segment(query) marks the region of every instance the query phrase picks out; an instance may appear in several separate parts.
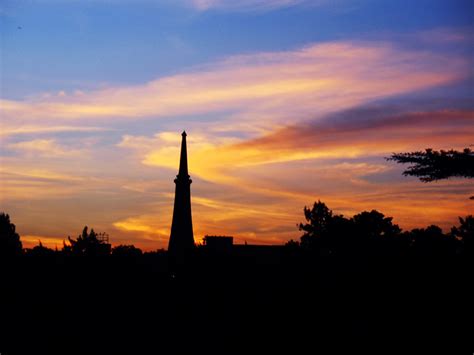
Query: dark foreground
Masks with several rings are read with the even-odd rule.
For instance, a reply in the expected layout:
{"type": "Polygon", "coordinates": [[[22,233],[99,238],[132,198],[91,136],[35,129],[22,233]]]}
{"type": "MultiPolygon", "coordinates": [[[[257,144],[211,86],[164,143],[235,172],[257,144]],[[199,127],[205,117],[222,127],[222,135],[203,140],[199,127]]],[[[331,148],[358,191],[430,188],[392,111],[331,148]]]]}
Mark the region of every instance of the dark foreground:
{"type": "Polygon", "coordinates": [[[27,255],[1,261],[1,316],[0,351],[2,355],[25,354],[260,354],[282,353],[291,354],[361,353],[422,353],[473,354],[473,259],[464,255],[430,255],[402,254],[385,251],[330,254],[320,250],[317,254],[282,247],[266,253],[254,251],[211,256],[203,252],[197,254],[192,261],[171,272],[166,253],[150,253],[134,257],[75,257],[58,254],[42,256],[27,255]]]}

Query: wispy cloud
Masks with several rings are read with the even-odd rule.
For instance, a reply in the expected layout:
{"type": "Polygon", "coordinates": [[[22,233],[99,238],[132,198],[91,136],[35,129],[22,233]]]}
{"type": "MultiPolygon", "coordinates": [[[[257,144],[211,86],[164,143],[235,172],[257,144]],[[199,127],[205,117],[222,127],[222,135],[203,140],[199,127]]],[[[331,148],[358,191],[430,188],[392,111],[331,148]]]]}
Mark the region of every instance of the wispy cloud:
{"type": "Polygon", "coordinates": [[[474,110],[452,110],[392,113],[392,107],[361,108],[344,111],[330,116],[325,119],[284,128],[270,135],[253,140],[237,145],[237,149],[246,148],[261,151],[305,149],[312,148],[322,151],[334,148],[341,149],[337,156],[343,156],[345,150],[348,156],[386,153],[398,149],[421,149],[425,146],[447,147],[451,146],[465,146],[469,144],[469,138],[474,132],[474,110]]]}
{"type": "MultiPolygon", "coordinates": [[[[4,100],[0,102],[4,117],[1,122],[8,133],[18,131],[41,120],[46,127],[56,130],[67,122],[101,122],[120,119],[160,118],[215,113],[220,113],[220,117],[230,119],[242,130],[268,129],[272,130],[274,126],[305,119],[359,105],[368,101],[449,83],[464,76],[467,63],[461,58],[413,50],[404,50],[383,42],[365,43],[334,42],[311,45],[295,51],[263,53],[235,57],[181,74],[157,79],[142,85],[115,87],[80,94],[70,94],[20,101],[4,100]]],[[[223,124],[216,124],[214,129],[228,128],[229,124],[220,120],[223,124]]]]}
{"type": "MultiPolygon", "coordinates": [[[[213,9],[225,11],[268,11],[276,9],[300,5],[315,6],[341,4],[353,3],[355,0],[242,0],[238,1],[226,0],[161,0],[161,5],[178,6],[184,5],[198,11],[204,11],[213,9]]],[[[115,4],[142,3],[156,3],[156,0],[84,0],[85,2],[96,3],[103,3],[103,2],[115,4]]],[[[62,2],[67,3],[72,1],[70,0],[32,0],[33,2],[42,3],[55,3],[62,2]]],[[[0,16],[8,15],[5,10],[0,9],[0,16]]]]}
{"type": "Polygon", "coordinates": [[[327,3],[327,0],[243,0],[239,1],[225,0],[188,0],[189,3],[195,8],[200,11],[215,9],[231,11],[265,11],[272,10],[277,8],[293,6],[306,3],[307,4],[316,4],[327,3]]]}
{"type": "Polygon", "coordinates": [[[10,127],[10,123],[6,122],[1,122],[2,130],[0,130],[0,136],[7,136],[29,134],[55,133],[66,132],[97,132],[111,130],[103,127],[95,127],[73,126],[53,125],[51,126],[43,124],[30,125],[28,124],[24,125],[20,123],[13,122],[10,127]]]}
{"type": "MultiPolygon", "coordinates": [[[[227,138],[214,139],[210,136],[190,135],[190,167],[194,175],[210,181],[233,184],[240,180],[238,171],[245,169],[253,169],[256,165],[280,163],[312,159],[349,158],[388,155],[392,152],[416,149],[423,149],[430,146],[441,148],[461,148],[470,144],[469,137],[474,135],[474,112],[469,110],[457,110],[393,113],[390,107],[368,108],[343,111],[317,120],[283,128],[265,136],[241,142],[227,138]]],[[[139,153],[144,164],[169,168],[175,168],[179,155],[179,142],[164,139],[170,132],[158,134],[154,138],[125,136],[119,146],[133,149],[139,153]]]]}
{"type": "Polygon", "coordinates": [[[22,153],[38,155],[49,157],[72,157],[77,156],[81,154],[80,150],[73,149],[63,146],[59,144],[53,139],[34,139],[36,140],[25,141],[9,144],[8,147],[9,149],[22,152],[22,153]]]}
{"type": "Polygon", "coordinates": [[[313,7],[312,6],[337,8],[338,9],[352,9],[359,4],[354,0],[242,0],[238,1],[226,0],[183,0],[186,5],[189,6],[198,11],[207,11],[211,10],[225,12],[254,12],[259,13],[299,6],[313,7]]]}

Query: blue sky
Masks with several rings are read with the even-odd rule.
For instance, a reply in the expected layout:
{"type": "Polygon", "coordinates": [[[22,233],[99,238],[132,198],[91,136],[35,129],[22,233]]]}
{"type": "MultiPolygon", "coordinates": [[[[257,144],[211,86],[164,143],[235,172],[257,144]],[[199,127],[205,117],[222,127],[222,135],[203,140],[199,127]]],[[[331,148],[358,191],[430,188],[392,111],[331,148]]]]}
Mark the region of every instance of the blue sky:
{"type": "Polygon", "coordinates": [[[167,75],[190,67],[235,54],[293,49],[311,42],[389,36],[397,34],[418,32],[435,28],[462,28],[473,24],[474,4],[470,1],[442,1],[438,0],[414,1],[364,1],[352,0],[305,2],[300,4],[265,8],[250,5],[235,9],[222,6],[201,10],[183,1],[69,1],[55,0],[7,1],[3,4],[2,21],[3,98],[19,98],[45,90],[89,88],[110,83],[139,83],[154,77],[167,75]]]}

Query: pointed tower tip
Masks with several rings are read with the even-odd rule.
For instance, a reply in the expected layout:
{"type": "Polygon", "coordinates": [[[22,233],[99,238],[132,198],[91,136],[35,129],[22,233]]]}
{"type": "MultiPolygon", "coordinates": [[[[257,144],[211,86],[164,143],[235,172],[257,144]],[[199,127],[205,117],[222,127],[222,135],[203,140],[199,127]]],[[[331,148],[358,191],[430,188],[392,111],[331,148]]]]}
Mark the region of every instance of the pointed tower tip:
{"type": "Polygon", "coordinates": [[[179,170],[178,175],[181,176],[186,177],[184,178],[189,179],[187,162],[187,158],[186,137],[187,134],[184,130],[182,133],[181,147],[180,160],[179,170]]]}

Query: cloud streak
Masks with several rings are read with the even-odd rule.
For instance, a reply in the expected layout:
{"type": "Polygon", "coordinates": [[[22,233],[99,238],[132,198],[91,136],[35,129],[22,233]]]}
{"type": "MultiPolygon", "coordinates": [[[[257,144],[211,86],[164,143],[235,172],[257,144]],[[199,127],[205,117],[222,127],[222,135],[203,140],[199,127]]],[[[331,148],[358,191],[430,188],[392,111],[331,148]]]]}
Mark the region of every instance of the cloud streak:
{"type": "MultiPolygon", "coordinates": [[[[470,144],[470,137],[474,136],[474,110],[453,110],[418,112],[390,113],[390,107],[384,108],[364,108],[349,110],[314,121],[287,127],[265,136],[236,143],[231,141],[206,139],[202,137],[191,138],[190,167],[194,174],[204,179],[223,183],[234,184],[240,181],[233,172],[251,169],[257,165],[270,164],[312,159],[351,158],[387,155],[394,151],[415,150],[434,146],[440,148],[461,148],[470,144]]],[[[179,145],[175,142],[169,142],[158,135],[154,138],[125,136],[119,146],[138,149],[145,164],[173,168],[179,156],[179,145]]]]}
{"type": "Polygon", "coordinates": [[[81,153],[81,151],[68,148],[60,145],[53,139],[37,139],[29,141],[23,141],[15,143],[9,144],[8,147],[9,149],[22,152],[28,154],[38,154],[43,156],[52,157],[70,157],[79,156],[81,153]]]}
{"type": "Polygon", "coordinates": [[[328,2],[324,0],[310,1],[312,0],[243,0],[239,1],[225,0],[190,0],[189,3],[196,9],[200,11],[204,11],[212,9],[231,11],[266,11],[275,9],[303,4],[313,4],[318,5],[326,3],[328,2]]]}
{"type": "Polygon", "coordinates": [[[259,121],[262,129],[272,129],[275,124],[287,124],[289,119],[296,121],[359,105],[372,100],[446,84],[461,78],[465,74],[466,62],[448,54],[439,55],[432,53],[404,50],[383,42],[370,43],[332,42],[311,45],[294,51],[263,53],[233,57],[186,73],[157,79],[142,85],[113,87],[77,94],[51,96],[20,101],[4,100],[0,102],[3,114],[2,124],[7,132],[21,131],[41,120],[43,125],[52,129],[79,121],[88,125],[92,122],[107,122],[127,119],[160,118],[216,113],[237,122],[242,130],[252,130],[247,123],[259,121]]]}
{"type": "Polygon", "coordinates": [[[446,109],[441,111],[407,112],[391,114],[389,106],[384,108],[366,108],[349,110],[328,117],[324,120],[287,127],[267,136],[245,142],[237,145],[236,149],[244,148],[265,151],[316,148],[320,150],[330,149],[336,147],[347,151],[347,155],[362,154],[378,154],[390,152],[396,149],[419,149],[426,145],[434,145],[443,147],[454,146],[464,146],[469,144],[469,138],[474,132],[474,111],[470,110],[446,109]],[[356,153],[357,148],[361,149],[356,153]]]}

